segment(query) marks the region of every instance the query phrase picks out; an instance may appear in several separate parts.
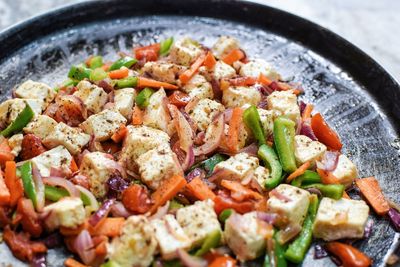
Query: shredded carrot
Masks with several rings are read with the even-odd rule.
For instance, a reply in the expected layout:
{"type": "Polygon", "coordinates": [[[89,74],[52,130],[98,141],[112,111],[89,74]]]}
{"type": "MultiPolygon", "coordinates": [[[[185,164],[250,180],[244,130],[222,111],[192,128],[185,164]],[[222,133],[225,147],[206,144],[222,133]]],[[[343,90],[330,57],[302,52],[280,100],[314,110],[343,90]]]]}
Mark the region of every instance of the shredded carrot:
{"type": "Polygon", "coordinates": [[[343,191],[343,195],[342,198],[351,199],[349,195],[348,195],[346,191],[343,191]]]}
{"type": "Polygon", "coordinates": [[[88,267],[88,266],[81,263],[72,258],[67,258],[64,262],[65,267],[88,267]]]}
{"type": "Polygon", "coordinates": [[[135,125],[142,125],[143,123],[143,111],[137,106],[135,106],[133,110],[132,117],[132,124],[135,125]]]}
{"type": "Polygon", "coordinates": [[[206,56],[204,60],[204,66],[208,69],[212,69],[215,65],[217,61],[216,60],[212,52],[210,51],[208,51],[206,56]]]}
{"type": "Polygon", "coordinates": [[[62,226],[60,228],[60,233],[65,236],[73,236],[78,235],[81,231],[89,228],[89,224],[87,220],[86,221],[77,227],[75,228],[70,228],[62,226]]]}
{"type": "Polygon", "coordinates": [[[110,237],[114,237],[119,236],[123,225],[125,221],[125,219],[121,217],[107,217],[96,225],[96,227],[89,227],[89,231],[91,235],[96,236],[102,235],[105,236],[110,237]]]}
{"type": "Polygon", "coordinates": [[[189,183],[188,183],[186,187],[190,193],[192,195],[195,197],[200,200],[212,199],[212,201],[215,197],[215,195],[213,191],[202,181],[200,177],[196,177],[189,183]]]}
{"type": "Polygon", "coordinates": [[[70,166],[70,171],[71,169],[72,173],[74,173],[78,171],[79,171],[78,165],[77,165],[76,161],[72,158],[70,166]]]}
{"type": "Polygon", "coordinates": [[[4,163],[7,161],[12,161],[14,160],[14,156],[11,152],[11,149],[8,143],[7,139],[4,139],[0,144],[0,163],[4,163]]]}
{"type": "Polygon", "coordinates": [[[320,175],[322,183],[325,184],[338,184],[340,183],[338,179],[330,172],[325,171],[317,168],[317,173],[320,175]]]}
{"type": "Polygon", "coordinates": [[[121,69],[114,70],[109,72],[108,74],[111,79],[121,79],[126,78],[129,74],[129,69],[125,68],[121,68],[121,69]]]}
{"type": "Polygon", "coordinates": [[[230,120],[229,127],[227,137],[226,144],[231,152],[236,152],[238,149],[239,139],[239,135],[240,127],[242,123],[242,117],[243,111],[241,108],[237,107],[233,109],[231,121],[230,120]]]}
{"type": "Polygon", "coordinates": [[[7,186],[1,173],[0,171],[0,206],[3,205],[5,206],[10,204],[10,192],[7,186]]]}
{"type": "Polygon", "coordinates": [[[298,96],[299,95],[303,92],[302,91],[298,89],[292,89],[292,91],[291,89],[292,93],[298,96]]]}
{"type": "Polygon", "coordinates": [[[119,128],[111,137],[112,140],[117,143],[121,142],[125,137],[128,131],[127,127],[123,124],[121,124],[121,126],[119,128]]]}
{"type": "Polygon", "coordinates": [[[307,119],[311,118],[311,113],[314,107],[312,104],[307,104],[303,112],[302,117],[303,121],[307,119]]]}
{"type": "Polygon", "coordinates": [[[160,186],[158,188],[152,195],[153,205],[150,210],[150,213],[154,213],[158,208],[159,207],[163,206],[166,202],[170,200],[182,189],[187,185],[187,182],[183,176],[179,175],[174,175],[168,179],[164,180],[160,186]]]}
{"type": "Polygon", "coordinates": [[[107,241],[103,241],[101,242],[96,246],[95,250],[95,254],[98,256],[105,256],[107,253],[107,245],[106,247],[107,241]]]}
{"type": "Polygon", "coordinates": [[[360,190],[362,194],[377,214],[381,215],[385,215],[389,210],[390,206],[388,202],[385,198],[377,180],[375,177],[366,177],[368,178],[357,179],[355,183],[360,190]]]}
{"type": "Polygon", "coordinates": [[[264,75],[261,72],[258,78],[258,82],[262,84],[263,85],[268,86],[274,81],[272,81],[264,75]]]}
{"type": "Polygon", "coordinates": [[[23,196],[23,191],[24,191],[21,179],[17,179],[16,174],[16,162],[14,161],[7,161],[5,165],[5,183],[7,187],[10,192],[10,206],[13,207],[17,204],[18,200],[23,196]]]}
{"type": "Polygon", "coordinates": [[[179,76],[179,80],[184,84],[185,84],[190,81],[191,78],[196,74],[198,70],[203,64],[205,60],[206,56],[203,54],[201,55],[200,55],[190,67],[190,68],[185,71],[179,76]]]}
{"type": "Polygon", "coordinates": [[[173,89],[178,89],[178,86],[169,83],[163,82],[162,82],[147,78],[143,77],[138,77],[138,87],[142,88],[147,87],[155,88],[159,88],[163,87],[165,89],[170,89],[175,90],[173,89]]]}
{"type": "Polygon", "coordinates": [[[229,65],[231,65],[236,61],[243,59],[245,56],[244,52],[242,50],[238,49],[234,49],[228,54],[224,57],[223,56],[222,61],[229,65]]]}
{"type": "Polygon", "coordinates": [[[307,161],[299,167],[292,173],[288,176],[286,180],[288,183],[292,181],[295,178],[303,174],[310,166],[310,161],[307,161]]]}
{"type": "Polygon", "coordinates": [[[258,200],[263,199],[263,196],[260,194],[252,190],[247,188],[240,183],[236,181],[224,180],[221,181],[221,186],[222,186],[229,190],[234,192],[239,193],[241,200],[252,198],[258,200]]]}

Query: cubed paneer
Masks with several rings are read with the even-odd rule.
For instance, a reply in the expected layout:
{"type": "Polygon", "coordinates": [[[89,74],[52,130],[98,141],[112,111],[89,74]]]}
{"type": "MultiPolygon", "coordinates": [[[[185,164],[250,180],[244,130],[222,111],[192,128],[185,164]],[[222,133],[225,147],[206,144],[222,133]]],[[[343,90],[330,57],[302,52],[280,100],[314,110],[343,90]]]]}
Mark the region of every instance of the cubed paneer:
{"type": "Polygon", "coordinates": [[[16,119],[20,112],[22,112],[26,105],[27,104],[29,105],[35,114],[36,115],[37,115],[41,114],[44,107],[44,103],[43,100],[35,99],[25,99],[13,98],[15,99],[10,99],[5,101],[0,104],[0,129],[5,128],[16,119]]]}
{"type": "Polygon", "coordinates": [[[86,213],[83,204],[82,200],[78,197],[64,197],[58,201],[44,207],[44,213],[50,212],[50,218],[46,222],[46,226],[51,229],[55,229],[61,226],[71,228],[75,228],[84,223],[86,217],[86,213]]]}
{"type": "Polygon", "coordinates": [[[362,238],[364,234],[364,230],[368,217],[369,211],[369,207],[364,201],[360,200],[345,199],[335,200],[325,197],[321,201],[318,210],[313,227],[313,233],[314,237],[324,239],[325,241],[329,241],[346,238],[362,238]]]}
{"type": "Polygon", "coordinates": [[[155,233],[155,237],[158,243],[163,259],[168,260],[175,258],[177,255],[176,251],[179,249],[188,250],[191,246],[191,241],[185,233],[180,225],[173,215],[167,214],[161,219],[156,219],[150,222],[153,227],[155,233]]]}
{"type": "Polygon", "coordinates": [[[80,123],[80,128],[86,133],[90,135],[94,135],[95,141],[105,141],[109,139],[122,125],[126,124],[127,120],[118,112],[106,109],[99,113],[92,115],[81,124],[80,123]]]}
{"type": "Polygon", "coordinates": [[[223,91],[222,102],[226,107],[241,107],[247,104],[253,105],[257,106],[258,104],[261,100],[261,94],[258,90],[258,89],[254,87],[236,86],[230,86],[229,88],[223,91]]]}
{"type": "Polygon", "coordinates": [[[227,64],[222,61],[217,61],[217,62],[212,70],[212,78],[218,81],[222,79],[228,79],[233,77],[236,76],[236,72],[234,68],[227,64]]]}
{"type": "Polygon", "coordinates": [[[33,134],[42,139],[43,139],[49,135],[49,134],[54,128],[57,124],[57,122],[52,118],[46,115],[38,115],[31,120],[23,130],[25,134],[33,134]]]}
{"type": "Polygon", "coordinates": [[[178,209],[176,216],[177,220],[183,229],[186,234],[190,239],[194,246],[201,244],[208,235],[215,231],[221,231],[221,227],[216,214],[214,210],[214,202],[209,199],[208,200],[200,201],[195,202],[194,204],[183,208],[178,209]]]}
{"type": "Polygon", "coordinates": [[[266,138],[270,136],[272,136],[273,132],[274,116],[272,111],[259,108],[257,110],[259,114],[263,129],[264,129],[264,134],[266,138]]]}
{"type": "Polygon", "coordinates": [[[80,98],[84,103],[88,111],[93,112],[91,113],[96,113],[100,112],[102,108],[106,103],[108,99],[108,96],[106,92],[100,87],[87,81],[80,81],[77,86],[77,91],[72,95],[74,95],[80,98]]]}
{"type": "Polygon", "coordinates": [[[111,176],[117,172],[118,167],[118,163],[114,161],[111,155],[105,153],[99,152],[92,152],[84,155],[80,166],[80,173],[87,177],[89,181],[90,190],[95,196],[100,198],[105,196],[107,188],[106,187],[106,182],[111,176]]]}
{"type": "Polygon", "coordinates": [[[111,243],[107,247],[108,258],[119,266],[122,267],[145,267],[150,266],[156,253],[157,246],[157,242],[154,236],[153,228],[148,220],[145,216],[140,215],[136,216],[131,216],[125,221],[121,231],[121,235],[113,239],[111,243]]]}
{"type": "Polygon", "coordinates": [[[336,168],[332,173],[338,180],[339,182],[347,187],[351,185],[356,178],[358,178],[358,174],[356,166],[353,163],[348,157],[342,154],[341,154],[338,159],[337,167],[336,168]]]}
{"type": "Polygon", "coordinates": [[[252,260],[256,258],[261,255],[264,251],[265,247],[265,236],[260,235],[259,228],[262,227],[258,218],[257,217],[257,212],[251,212],[242,215],[235,213],[230,216],[225,223],[224,237],[227,244],[232,250],[240,261],[252,260]]]}
{"type": "Polygon", "coordinates": [[[134,126],[131,125],[127,126],[128,132],[125,138],[119,161],[128,169],[132,171],[135,171],[137,165],[135,160],[141,155],[152,149],[157,147],[163,144],[168,144],[169,140],[169,136],[167,134],[160,130],[145,126],[134,126]]]}
{"type": "Polygon", "coordinates": [[[323,144],[318,141],[314,141],[308,137],[304,135],[296,135],[294,139],[295,140],[294,145],[295,143],[295,156],[297,164],[299,165],[303,164],[308,161],[311,161],[311,164],[314,165],[316,160],[320,159],[326,151],[327,147],[323,144]]]}
{"type": "Polygon", "coordinates": [[[177,65],[172,63],[158,62],[150,61],[152,62],[147,62],[142,69],[142,71],[156,80],[173,84],[176,84],[180,74],[181,73],[186,69],[185,67],[177,65]]]}
{"type": "Polygon", "coordinates": [[[269,178],[270,174],[269,170],[266,168],[262,166],[260,166],[256,168],[254,172],[254,177],[262,188],[265,189],[265,183],[268,178],[269,178]]]}
{"type": "Polygon", "coordinates": [[[205,77],[199,74],[195,74],[189,82],[184,85],[182,89],[187,93],[188,93],[191,98],[197,97],[199,99],[209,98],[212,99],[214,95],[213,90],[211,84],[207,81],[205,77]]]}
{"type": "Polygon", "coordinates": [[[163,179],[169,178],[176,174],[182,174],[182,169],[177,158],[176,154],[173,152],[168,144],[163,145],[159,145],[158,147],[148,151],[137,158],[136,163],[138,164],[141,181],[147,185],[152,189],[157,189],[160,185],[163,179]]]}
{"type": "Polygon", "coordinates": [[[235,38],[228,36],[221,36],[213,46],[212,49],[214,56],[220,59],[229,54],[232,50],[237,49],[239,48],[239,44],[237,40],[235,38]]]}
{"type": "Polygon", "coordinates": [[[234,180],[238,180],[240,181],[252,174],[256,169],[259,165],[259,161],[257,157],[250,156],[249,154],[242,152],[244,153],[239,153],[231,157],[227,160],[219,163],[215,166],[214,171],[215,172],[219,170],[224,170],[224,179],[234,180]]]}
{"type": "Polygon", "coordinates": [[[47,136],[43,141],[43,143],[46,147],[51,148],[58,147],[56,146],[62,145],[68,149],[71,154],[75,155],[79,154],[84,146],[89,143],[90,139],[90,135],[86,134],[79,128],[71,127],[60,121],[54,128],[47,136]]]}
{"type": "Polygon", "coordinates": [[[19,156],[18,155],[22,149],[22,146],[23,134],[16,134],[14,135],[8,139],[8,144],[11,149],[11,153],[15,156],[19,156]]]}
{"type": "Polygon", "coordinates": [[[20,98],[29,99],[38,99],[42,100],[47,104],[51,102],[54,98],[56,94],[56,92],[49,86],[43,83],[37,82],[31,81],[33,80],[28,80],[20,85],[15,91],[15,95],[20,98]]]}
{"type": "Polygon", "coordinates": [[[277,213],[284,216],[286,218],[276,223],[281,227],[284,227],[288,225],[302,225],[307,213],[309,202],[310,193],[308,191],[301,189],[297,187],[286,184],[281,184],[274,189],[280,194],[286,198],[279,198],[272,194],[270,194],[270,197],[267,202],[268,209],[273,212],[277,213]]]}
{"type": "Polygon", "coordinates": [[[284,115],[295,122],[300,118],[300,111],[299,107],[297,103],[297,96],[290,91],[275,91],[267,97],[268,109],[273,110],[275,118],[279,116],[284,115]]]}
{"type": "Polygon", "coordinates": [[[223,105],[213,100],[207,99],[201,99],[197,104],[189,113],[189,115],[193,120],[196,124],[198,129],[201,131],[205,131],[211,123],[213,118],[220,112],[223,112],[225,109],[223,105]]]}
{"type": "Polygon", "coordinates": [[[50,176],[50,171],[52,167],[63,170],[70,170],[71,160],[72,162],[72,156],[66,148],[62,146],[58,146],[41,154],[31,159],[31,161],[40,172],[41,176],[46,177],[50,176]]]}
{"type": "Polygon", "coordinates": [[[170,59],[175,63],[179,65],[189,66],[202,52],[202,50],[199,44],[195,41],[187,37],[181,39],[174,42],[170,50],[170,59]]]}
{"type": "Polygon", "coordinates": [[[241,76],[252,77],[254,77],[258,78],[260,74],[260,73],[272,80],[278,80],[281,76],[273,69],[269,63],[262,59],[256,59],[250,61],[242,66],[241,65],[240,72],[239,72],[241,76]]]}
{"type": "Polygon", "coordinates": [[[126,119],[130,119],[132,111],[135,101],[136,93],[135,89],[131,88],[122,88],[124,89],[115,90],[114,93],[114,110],[115,110],[121,113],[126,119]]]}
{"type": "Polygon", "coordinates": [[[149,104],[146,108],[144,112],[143,119],[143,125],[151,127],[164,131],[168,134],[172,135],[175,128],[171,122],[171,118],[168,111],[163,103],[165,97],[167,97],[165,91],[161,88],[152,95],[149,100],[149,104]]]}

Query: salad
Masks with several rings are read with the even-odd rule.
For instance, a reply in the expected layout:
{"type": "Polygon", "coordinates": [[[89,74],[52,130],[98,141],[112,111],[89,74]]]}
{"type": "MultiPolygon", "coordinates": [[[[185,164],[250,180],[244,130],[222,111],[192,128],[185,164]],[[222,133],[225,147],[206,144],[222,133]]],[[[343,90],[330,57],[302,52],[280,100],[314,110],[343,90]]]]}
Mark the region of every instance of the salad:
{"type": "Polygon", "coordinates": [[[235,38],[222,35],[211,48],[187,37],[177,40],[170,38],[157,43],[135,48],[129,53],[121,52],[111,62],[96,54],[70,69],[67,80],[53,88],[43,83],[29,80],[16,87],[11,98],[0,104],[0,224],[3,239],[15,257],[34,266],[46,266],[46,251],[57,246],[66,245],[72,256],[63,263],[68,267],[91,266],[117,267],[146,266],[245,266],[249,264],[260,266],[286,266],[290,263],[301,264],[314,238],[322,241],[314,249],[316,258],[329,256],[344,266],[368,266],[373,263],[370,257],[351,245],[351,240],[367,238],[371,231],[370,211],[389,218],[397,230],[400,225],[398,206],[385,198],[375,177],[359,178],[357,169],[349,157],[341,153],[342,143],[338,135],[311,104],[297,99],[304,90],[297,84],[285,82],[267,61],[248,56],[235,38]]]}

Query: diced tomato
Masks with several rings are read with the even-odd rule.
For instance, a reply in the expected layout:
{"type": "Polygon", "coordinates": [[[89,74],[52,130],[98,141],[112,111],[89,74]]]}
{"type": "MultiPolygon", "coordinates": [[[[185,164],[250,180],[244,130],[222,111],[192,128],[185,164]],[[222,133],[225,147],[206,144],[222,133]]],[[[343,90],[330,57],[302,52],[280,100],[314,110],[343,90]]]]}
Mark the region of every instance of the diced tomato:
{"type": "Polygon", "coordinates": [[[136,59],[140,60],[151,61],[156,61],[158,58],[158,53],[160,49],[160,44],[158,43],[152,45],[136,48],[135,47],[134,51],[136,59]]]}
{"type": "Polygon", "coordinates": [[[181,91],[175,90],[169,97],[169,99],[170,103],[178,107],[182,107],[186,106],[188,102],[189,102],[191,98],[190,99],[189,95],[181,91]]]}
{"type": "Polygon", "coordinates": [[[31,234],[32,236],[37,237],[42,233],[43,229],[40,223],[40,221],[38,215],[35,211],[31,200],[29,199],[24,198],[20,198],[18,202],[17,208],[17,212],[22,216],[21,223],[24,231],[25,231],[31,234]]]}
{"type": "Polygon", "coordinates": [[[24,160],[27,160],[37,156],[41,154],[46,151],[46,150],[42,144],[41,139],[33,134],[28,134],[26,135],[25,135],[22,141],[22,149],[20,153],[20,157],[24,160]]]}
{"type": "Polygon", "coordinates": [[[122,202],[127,209],[132,212],[136,212],[142,214],[146,212],[150,209],[151,205],[150,197],[146,188],[142,186],[135,184],[133,184],[125,190],[123,191],[122,196],[122,202]]]}
{"type": "Polygon", "coordinates": [[[213,260],[209,266],[210,267],[235,267],[236,265],[236,260],[229,256],[224,255],[224,256],[217,257],[214,261],[213,260]]]}
{"type": "Polygon", "coordinates": [[[249,212],[255,209],[255,205],[253,202],[249,201],[245,201],[239,202],[232,199],[226,191],[220,190],[214,200],[215,205],[214,208],[217,214],[221,213],[223,210],[231,208],[232,209],[241,214],[249,212]]]}
{"type": "Polygon", "coordinates": [[[318,114],[313,115],[311,121],[311,125],[312,129],[318,140],[319,141],[323,143],[332,149],[340,151],[342,147],[342,144],[339,137],[335,131],[331,129],[329,125],[327,124],[319,112],[318,114]]]}

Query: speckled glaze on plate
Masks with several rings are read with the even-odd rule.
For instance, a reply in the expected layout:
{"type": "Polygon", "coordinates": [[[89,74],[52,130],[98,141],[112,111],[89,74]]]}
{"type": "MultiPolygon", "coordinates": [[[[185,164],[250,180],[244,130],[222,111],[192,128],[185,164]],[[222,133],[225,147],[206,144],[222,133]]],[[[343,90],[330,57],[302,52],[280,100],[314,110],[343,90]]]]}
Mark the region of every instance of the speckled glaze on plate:
{"type": "MultiPolygon", "coordinates": [[[[78,63],[91,54],[100,54],[111,60],[115,60],[117,51],[130,51],[132,45],[144,45],[167,37],[188,35],[210,46],[220,34],[236,36],[250,57],[261,57],[271,62],[285,79],[301,83],[305,91],[301,99],[315,103],[316,110],[321,112],[332,126],[337,130],[344,144],[343,152],[349,156],[358,167],[360,177],[376,176],[388,198],[400,202],[399,156],[400,108],[400,88],[398,83],[373,60],[354,46],[326,29],[298,17],[276,9],[244,1],[150,0],[108,0],[104,1],[92,1],[62,8],[32,19],[6,30],[0,34],[0,101],[11,95],[11,89],[27,79],[39,80],[54,85],[64,79],[71,64],[78,63]]],[[[374,221],[373,233],[369,239],[357,241],[353,243],[374,259],[374,266],[381,266],[390,253],[396,249],[399,238],[385,218],[376,217],[372,211],[370,216],[374,221]]],[[[26,266],[13,257],[5,245],[0,244],[0,266],[26,266]]],[[[67,253],[63,247],[48,252],[48,266],[62,266],[67,253]]],[[[334,266],[329,259],[314,260],[312,247],[302,266],[334,266]]],[[[261,263],[248,263],[257,267],[261,263]]]]}

